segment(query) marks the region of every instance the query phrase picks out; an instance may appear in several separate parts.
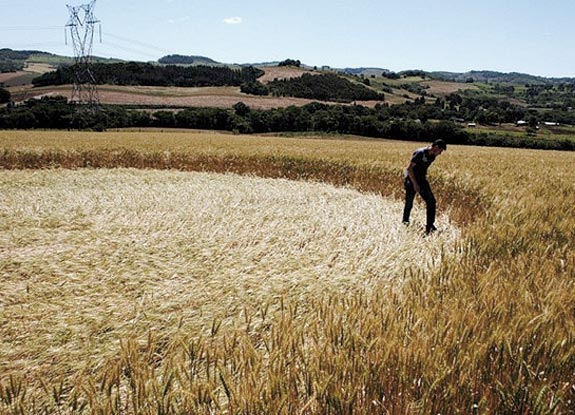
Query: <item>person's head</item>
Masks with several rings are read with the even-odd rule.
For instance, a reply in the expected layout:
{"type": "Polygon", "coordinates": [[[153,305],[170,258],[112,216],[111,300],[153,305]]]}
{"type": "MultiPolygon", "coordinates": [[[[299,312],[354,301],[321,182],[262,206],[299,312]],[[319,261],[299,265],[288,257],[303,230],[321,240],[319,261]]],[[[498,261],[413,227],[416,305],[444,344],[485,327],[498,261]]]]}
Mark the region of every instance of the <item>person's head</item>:
{"type": "Polygon", "coordinates": [[[447,147],[446,142],[442,139],[437,139],[432,143],[430,151],[434,156],[438,156],[439,155],[444,151],[445,151],[447,147]]]}

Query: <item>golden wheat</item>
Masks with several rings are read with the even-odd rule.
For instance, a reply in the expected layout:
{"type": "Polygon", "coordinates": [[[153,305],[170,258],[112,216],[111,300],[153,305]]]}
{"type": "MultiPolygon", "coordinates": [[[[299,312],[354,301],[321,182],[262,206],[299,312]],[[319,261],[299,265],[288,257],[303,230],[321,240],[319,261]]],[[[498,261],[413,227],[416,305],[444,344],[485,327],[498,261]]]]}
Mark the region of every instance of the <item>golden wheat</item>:
{"type": "Polygon", "coordinates": [[[149,330],[156,330],[167,339],[179,331],[208,335],[214,319],[224,326],[238,324],[228,318],[241,309],[255,310],[280,298],[291,299],[305,298],[318,292],[332,292],[343,296],[384,281],[399,285],[406,269],[427,269],[452,251],[457,232],[443,215],[439,223],[445,230],[440,237],[422,241],[420,233],[400,226],[401,203],[319,184],[224,175],[124,170],[41,171],[6,172],[1,175],[0,193],[4,202],[1,214],[10,227],[2,233],[0,261],[2,271],[0,282],[4,320],[1,344],[4,376],[24,373],[33,377],[59,376],[90,365],[90,359],[97,366],[113,353],[117,340],[129,336],[144,337],[149,330]]]}
{"type": "MultiPolygon", "coordinates": [[[[27,194],[23,201],[2,205],[3,240],[19,247],[21,265],[8,258],[1,269],[16,310],[39,305],[22,301],[34,292],[34,284],[56,299],[45,307],[53,312],[60,308],[102,305],[111,309],[139,291],[128,278],[103,280],[115,288],[108,304],[99,286],[79,288],[85,279],[70,271],[66,276],[77,293],[91,299],[79,304],[56,298],[63,288],[55,284],[40,285],[34,276],[45,271],[31,266],[32,261],[49,262],[49,255],[72,256],[75,260],[47,268],[52,275],[90,259],[74,256],[87,251],[98,259],[89,266],[118,270],[138,266],[148,289],[163,300],[154,304],[152,296],[127,313],[136,329],[107,350],[95,348],[99,337],[114,336],[119,311],[109,313],[112,318],[81,321],[93,332],[70,336],[76,325],[56,322],[46,338],[51,345],[37,356],[59,355],[57,347],[81,338],[93,354],[87,361],[61,359],[34,370],[69,367],[58,380],[48,374],[39,379],[5,375],[0,378],[0,410],[4,413],[116,413],[121,414],[196,413],[392,413],[520,413],[555,414],[575,412],[575,257],[574,153],[450,146],[430,170],[447,229],[450,216],[461,229],[422,240],[412,229],[395,228],[402,242],[417,242],[417,255],[429,255],[431,268],[411,267],[412,250],[391,260],[377,245],[394,245],[371,225],[383,226],[384,201],[375,194],[401,198],[401,171],[416,143],[374,141],[237,136],[208,133],[108,133],[0,132],[0,165],[5,168],[92,167],[128,167],[226,172],[312,181],[302,187],[282,180],[266,182],[266,197],[251,200],[280,203],[264,217],[249,209],[236,218],[238,227],[202,223],[230,249],[241,250],[241,255],[211,249],[205,238],[198,244],[226,265],[238,261],[233,273],[244,277],[253,271],[271,283],[263,286],[244,278],[239,289],[229,283],[224,289],[253,291],[236,297],[244,302],[239,308],[218,297],[209,305],[224,312],[217,318],[170,320],[187,290],[171,297],[165,292],[186,283],[188,263],[169,255],[182,250],[179,225],[153,226],[154,218],[176,218],[189,211],[175,179],[165,183],[165,177],[191,177],[181,172],[90,171],[3,172],[6,201],[27,194]],[[116,175],[137,189],[140,185],[181,201],[184,206],[169,205],[161,195],[151,201],[137,196],[114,199],[118,194],[135,194],[118,182],[118,190],[98,187],[116,175]],[[68,213],[69,221],[42,209],[41,193],[60,180],[67,185],[45,198],[68,213]],[[105,240],[120,240],[130,234],[121,223],[134,227],[149,245],[109,246],[105,240]],[[328,267],[330,246],[339,246],[340,256],[353,265],[347,268],[328,267]],[[106,217],[107,234],[98,230],[91,207],[117,213],[106,217]],[[268,275],[262,243],[269,244],[279,272],[268,275]],[[342,210],[329,210],[321,199],[332,193],[345,201],[342,210]],[[325,243],[314,244],[295,223],[304,218],[310,232],[325,243]],[[275,213],[303,207],[310,199],[310,209],[278,220],[275,213]],[[83,203],[59,203],[73,186],[83,203]],[[83,190],[70,177],[100,177],[83,190]],[[299,264],[330,279],[304,278],[299,264]],[[127,220],[122,204],[141,214],[142,221],[127,220]],[[347,188],[329,188],[314,181],[361,189],[361,196],[347,188]],[[165,255],[151,250],[154,241],[164,241],[165,255]],[[354,228],[359,238],[353,242],[342,226],[354,228]],[[92,246],[80,242],[88,235],[102,243],[92,246]],[[386,270],[388,278],[374,278],[373,269],[386,270]],[[306,287],[290,284],[296,276],[307,281],[306,287]],[[164,215],[151,213],[155,205],[165,207],[164,215]],[[301,247],[283,245],[284,238],[297,241],[301,247]],[[89,194],[105,195],[96,204],[89,194]],[[78,249],[57,242],[62,237],[78,249]],[[313,247],[318,256],[303,254],[313,247]],[[146,331],[157,323],[164,327],[146,331]]],[[[1,355],[19,347],[23,358],[35,348],[27,320],[8,319],[3,305],[2,326],[14,341],[1,355]]],[[[30,364],[2,358],[3,368],[30,364]]],[[[189,257],[200,258],[202,253],[190,249],[189,257]]],[[[39,317],[38,330],[49,329],[39,317]]],[[[223,199],[234,202],[232,190],[223,199]]],[[[220,211],[212,205],[204,213],[220,211]]]]}

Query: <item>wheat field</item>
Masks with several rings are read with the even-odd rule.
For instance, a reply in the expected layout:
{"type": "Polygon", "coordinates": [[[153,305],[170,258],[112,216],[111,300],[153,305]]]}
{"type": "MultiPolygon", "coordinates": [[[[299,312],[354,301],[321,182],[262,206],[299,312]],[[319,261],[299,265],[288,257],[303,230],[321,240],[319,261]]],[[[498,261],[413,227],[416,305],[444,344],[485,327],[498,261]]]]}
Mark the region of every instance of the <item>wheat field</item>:
{"type": "Polygon", "coordinates": [[[458,233],[445,216],[438,222],[445,230],[440,237],[421,242],[421,235],[400,225],[401,203],[321,184],[217,174],[121,170],[12,172],[3,174],[0,186],[4,207],[2,217],[11,224],[10,232],[3,232],[2,247],[3,276],[0,289],[4,294],[4,329],[2,339],[3,373],[24,373],[32,377],[54,375],[55,368],[75,364],[65,369],[80,370],[94,354],[101,360],[110,356],[116,340],[128,334],[145,337],[150,330],[159,330],[167,339],[182,331],[208,335],[214,319],[224,326],[233,324],[238,310],[258,310],[282,298],[301,299],[318,291],[343,295],[385,282],[401,284],[402,274],[407,268],[426,269],[452,250],[458,233]]]}
{"type": "Polygon", "coordinates": [[[0,414],[126,414],[241,413],[362,414],[558,414],[575,412],[575,314],[574,259],[575,223],[573,153],[452,146],[431,166],[430,178],[439,202],[441,234],[422,238],[423,206],[415,205],[414,227],[404,228],[398,221],[402,207],[401,174],[412,150],[423,143],[363,140],[350,137],[287,138],[192,132],[144,132],[91,133],[0,131],[0,194],[0,414]]]}

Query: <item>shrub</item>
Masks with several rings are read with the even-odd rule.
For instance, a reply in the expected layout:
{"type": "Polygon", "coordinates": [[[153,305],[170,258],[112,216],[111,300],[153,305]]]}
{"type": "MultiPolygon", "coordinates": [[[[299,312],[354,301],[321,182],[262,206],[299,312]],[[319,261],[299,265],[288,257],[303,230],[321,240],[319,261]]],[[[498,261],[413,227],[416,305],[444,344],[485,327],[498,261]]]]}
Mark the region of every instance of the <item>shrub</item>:
{"type": "Polygon", "coordinates": [[[0,104],[6,103],[10,102],[11,98],[11,96],[10,92],[6,89],[4,88],[0,88],[0,104]]]}

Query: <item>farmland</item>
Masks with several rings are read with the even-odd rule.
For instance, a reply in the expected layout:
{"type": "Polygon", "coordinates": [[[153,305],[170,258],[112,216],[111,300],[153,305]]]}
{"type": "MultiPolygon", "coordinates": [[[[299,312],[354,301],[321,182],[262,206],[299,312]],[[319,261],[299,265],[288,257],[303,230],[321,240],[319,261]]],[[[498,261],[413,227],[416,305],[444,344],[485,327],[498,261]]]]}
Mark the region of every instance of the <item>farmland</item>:
{"type": "Polygon", "coordinates": [[[439,201],[441,233],[422,239],[420,216],[409,229],[397,225],[401,204],[401,172],[416,143],[331,136],[302,138],[230,135],[210,132],[89,132],[0,131],[0,182],[2,226],[0,234],[0,324],[1,338],[0,413],[392,413],[572,413],[575,409],[575,272],[574,153],[568,152],[453,146],[431,167],[430,178],[439,201]]]}
{"type": "MultiPolygon", "coordinates": [[[[123,86],[106,85],[99,88],[98,96],[102,103],[114,105],[161,106],[230,108],[236,103],[241,101],[252,108],[257,109],[284,108],[291,105],[302,106],[313,101],[309,99],[287,97],[259,96],[252,96],[241,93],[239,87],[207,87],[199,88],[165,87],[123,86]]],[[[44,96],[60,96],[71,97],[71,89],[69,84],[64,86],[31,88],[27,87],[13,88],[13,97],[19,102],[34,98],[38,99],[44,96]]]]}
{"type": "MultiPolygon", "coordinates": [[[[241,93],[239,87],[219,86],[193,88],[187,87],[167,87],[100,85],[98,89],[99,101],[104,104],[119,105],[205,107],[230,108],[240,100],[254,109],[284,108],[291,105],[300,106],[310,103],[312,99],[295,98],[288,96],[257,96],[241,93]]],[[[0,74],[0,83],[4,82],[9,89],[15,102],[20,103],[30,99],[58,95],[70,98],[72,89],[71,85],[57,85],[33,87],[31,80],[43,73],[48,72],[50,68],[47,64],[29,63],[26,72],[19,72],[0,74]]],[[[268,66],[260,68],[264,73],[258,80],[266,85],[273,81],[296,78],[305,74],[318,75],[327,72],[291,67],[268,66]]],[[[386,101],[392,104],[403,103],[418,96],[407,91],[396,88],[386,95],[386,101]]],[[[374,107],[379,101],[361,101],[362,105],[374,107]]],[[[459,84],[452,82],[452,89],[457,90],[459,84]]],[[[374,82],[375,90],[381,88],[378,82],[374,82]]]]}
{"type": "Polygon", "coordinates": [[[7,86],[16,86],[29,85],[33,79],[41,74],[54,70],[50,65],[41,63],[28,63],[22,71],[5,73],[0,73],[0,84],[4,84],[7,86]]]}

